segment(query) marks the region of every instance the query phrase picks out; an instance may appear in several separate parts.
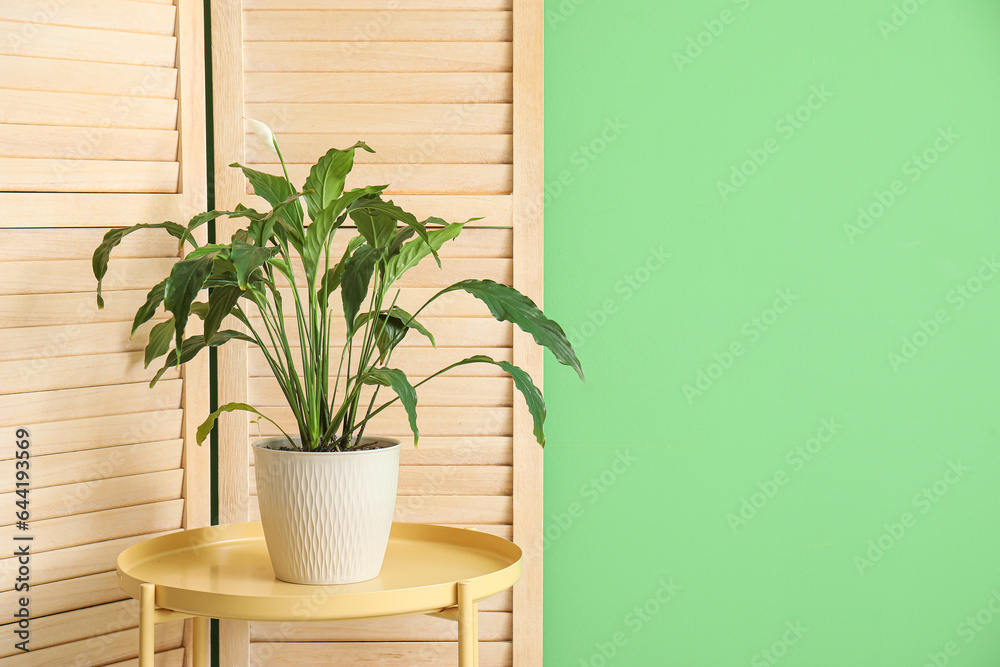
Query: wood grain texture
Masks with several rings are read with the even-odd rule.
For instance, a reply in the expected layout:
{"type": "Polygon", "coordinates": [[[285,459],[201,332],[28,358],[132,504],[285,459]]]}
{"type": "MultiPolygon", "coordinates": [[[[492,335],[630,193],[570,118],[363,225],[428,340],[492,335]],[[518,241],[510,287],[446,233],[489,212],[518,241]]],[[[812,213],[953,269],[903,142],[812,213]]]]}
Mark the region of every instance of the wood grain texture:
{"type": "Polygon", "coordinates": [[[176,161],[178,156],[178,136],[176,131],[168,130],[123,129],[119,128],[68,127],[45,125],[0,124],[0,157],[15,158],[45,158],[95,160],[176,161]]]}
{"type": "MultiPolygon", "coordinates": [[[[322,10],[329,9],[352,10],[399,10],[404,7],[399,0],[244,0],[243,7],[249,10],[322,10]]],[[[408,0],[405,5],[405,9],[422,10],[436,9],[441,10],[511,10],[513,0],[408,0]]]]}
{"type": "MultiPolygon", "coordinates": [[[[138,128],[168,130],[176,130],[178,105],[176,100],[126,95],[98,95],[87,93],[42,91],[38,90],[8,90],[0,98],[0,122],[33,125],[80,126],[90,128],[138,128]]],[[[101,138],[105,134],[95,130],[87,136],[101,138]]]]}
{"type": "Polygon", "coordinates": [[[133,32],[171,36],[175,35],[175,7],[168,4],[154,4],[129,0],[73,0],[75,1],[44,4],[31,2],[6,2],[0,5],[0,20],[30,23],[100,29],[117,32],[133,32]]]}
{"type": "Polygon", "coordinates": [[[167,67],[63,60],[25,56],[0,55],[0,89],[17,90],[31,90],[108,95],[126,97],[151,97],[171,100],[175,98],[177,71],[172,64],[167,67]]]}
{"type": "MultiPolygon", "coordinates": [[[[353,665],[376,663],[385,667],[452,667],[458,665],[456,645],[450,643],[424,642],[402,643],[325,643],[301,643],[251,644],[251,664],[255,667],[300,667],[304,665],[318,665],[331,664],[335,661],[353,665]]],[[[480,667],[500,667],[509,664],[510,644],[498,642],[483,642],[480,647],[480,667]]]]}
{"type": "MultiPolygon", "coordinates": [[[[290,623],[251,622],[251,637],[252,641],[267,642],[287,641],[296,642],[334,641],[340,642],[359,641],[457,641],[457,623],[434,617],[420,615],[389,618],[330,622],[290,623]]],[[[509,641],[511,634],[511,615],[507,613],[484,611],[480,615],[480,640],[485,641],[509,641]]]]}
{"type": "MultiPolygon", "coordinates": [[[[542,0],[517,0],[514,21],[514,106],[515,110],[513,219],[517,221],[514,227],[514,286],[543,308],[544,276],[544,173],[543,162],[544,128],[543,108],[544,100],[544,4],[542,0]]],[[[514,541],[524,549],[522,578],[514,587],[513,667],[537,667],[543,664],[543,560],[540,548],[544,531],[544,480],[542,451],[532,435],[532,419],[525,405],[516,403],[513,417],[514,447],[514,541]]],[[[514,339],[514,363],[527,371],[539,388],[543,388],[543,350],[519,330],[514,339]]]]}
{"type": "MultiPolygon", "coordinates": [[[[509,194],[512,187],[512,165],[496,164],[358,164],[347,181],[346,188],[363,187],[373,183],[390,184],[389,192],[396,194],[509,194]]],[[[288,165],[289,176],[293,183],[305,183],[311,165],[288,165]]],[[[281,174],[281,165],[250,165],[260,171],[281,174]]],[[[253,189],[248,185],[246,193],[251,194],[253,189]]]]}
{"type": "Polygon", "coordinates": [[[174,162],[146,162],[110,160],[36,159],[0,158],[0,172],[6,173],[5,186],[10,191],[37,192],[122,192],[168,193],[176,192],[178,188],[179,165],[174,162]]]}
{"type": "MultiPolygon", "coordinates": [[[[245,81],[247,102],[306,103],[376,103],[386,100],[386,90],[392,90],[391,98],[398,103],[510,103],[512,99],[512,74],[501,72],[370,72],[360,79],[356,74],[339,72],[247,72],[245,81]]],[[[286,159],[290,159],[287,150],[283,145],[286,159]]],[[[337,144],[324,141],[324,146],[337,144]]]]}
{"type": "Polygon", "coordinates": [[[441,43],[427,42],[380,42],[377,48],[366,48],[361,44],[321,42],[247,42],[245,53],[247,72],[428,72],[511,72],[513,58],[511,44],[507,42],[468,43],[464,42],[441,43]]]}
{"type": "MultiPolygon", "coordinates": [[[[109,660],[126,665],[137,666],[137,661],[128,659],[138,654],[138,629],[129,629],[105,635],[98,640],[92,638],[65,643],[4,658],[4,667],[34,667],[54,665],[109,665],[109,660]]],[[[182,624],[172,622],[157,629],[155,642],[156,656],[156,667],[177,665],[177,652],[172,650],[180,648],[182,641],[182,624]]]]}
{"type": "Polygon", "coordinates": [[[340,133],[381,133],[506,134],[512,133],[513,107],[508,104],[433,104],[410,105],[384,102],[376,104],[315,103],[311,104],[251,103],[245,105],[247,115],[268,124],[279,137],[284,133],[320,133],[333,131],[340,133]]]}
{"type": "MultiPolygon", "coordinates": [[[[73,220],[75,228],[101,228],[129,226],[139,221],[159,221],[170,220],[186,222],[196,211],[191,211],[184,203],[182,197],[176,194],[138,194],[118,193],[114,194],[90,193],[28,193],[0,192],[0,209],[5,212],[0,218],[0,228],[58,228],[67,220],[73,220]]],[[[155,236],[155,230],[148,231],[155,236]]]]}
{"type": "Polygon", "coordinates": [[[370,42],[399,41],[428,42],[434,41],[457,42],[506,42],[511,40],[510,12],[483,10],[466,11],[442,10],[416,10],[408,8],[404,11],[374,13],[370,11],[334,10],[257,11],[249,10],[244,12],[244,37],[247,42],[270,41],[326,41],[354,43],[367,46],[370,42]]]}
{"type": "Polygon", "coordinates": [[[41,58],[53,58],[77,61],[87,61],[170,67],[175,65],[176,38],[172,36],[143,34],[30,23],[23,23],[0,20],[0,54],[41,58]]]}

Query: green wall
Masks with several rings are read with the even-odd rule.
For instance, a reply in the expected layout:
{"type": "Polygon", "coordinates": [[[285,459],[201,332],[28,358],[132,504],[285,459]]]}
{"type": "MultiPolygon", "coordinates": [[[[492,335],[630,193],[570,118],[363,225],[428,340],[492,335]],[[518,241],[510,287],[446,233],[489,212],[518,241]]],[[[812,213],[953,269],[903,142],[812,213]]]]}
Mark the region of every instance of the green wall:
{"type": "Polygon", "coordinates": [[[938,666],[985,667],[1000,664],[1000,429],[997,416],[1000,310],[998,232],[1000,180],[1000,6],[994,0],[816,3],[746,0],[689,3],[646,0],[547,0],[546,38],[546,310],[572,334],[588,377],[585,385],[549,358],[547,368],[545,657],[548,665],[938,666]]]}

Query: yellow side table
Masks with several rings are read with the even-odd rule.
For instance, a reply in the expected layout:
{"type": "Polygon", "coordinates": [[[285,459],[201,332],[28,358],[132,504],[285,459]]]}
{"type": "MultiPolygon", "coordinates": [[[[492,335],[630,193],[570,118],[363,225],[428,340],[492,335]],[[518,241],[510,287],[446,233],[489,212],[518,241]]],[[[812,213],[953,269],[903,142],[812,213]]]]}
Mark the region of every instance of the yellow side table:
{"type": "Polygon", "coordinates": [[[208,618],[267,621],[324,621],[425,614],[458,621],[459,667],[478,667],[478,602],[512,586],[521,575],[521,549],[505,539],[472,530],[420,524],[394,523],[381,573],[377,578],[356,584],[319,586],[286,583],[274,577],[259,521],[187,530],[147,540],[125,550],[118,556],[117,571],[121,589],[140,601],[140,644],[139,667],[153,667],[155,623],[194,617],[193,650],[195,667],[204,666],[208,618]]]}

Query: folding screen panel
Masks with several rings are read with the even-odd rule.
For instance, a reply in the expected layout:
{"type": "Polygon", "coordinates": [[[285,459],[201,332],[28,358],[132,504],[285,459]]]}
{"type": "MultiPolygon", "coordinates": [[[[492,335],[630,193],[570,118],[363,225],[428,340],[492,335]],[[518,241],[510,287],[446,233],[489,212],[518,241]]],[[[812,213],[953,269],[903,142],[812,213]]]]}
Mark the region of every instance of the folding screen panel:
{"type": "MultiPolygon", "coordinates": [[[[0,665],[132,665],[138,652],[137,605],[119,590],[114,570],[118,552],[147,537],[209,522],[208,451],[193,445],[193,432],[208,408],[208,376],[205,361],[167,373],[153,391],[146,387],[154,369],[144,369],[142,350],[149,324],[130,340],[128,334],[134,312],[177,256],[177,245],[155,230],[132,235],[116,250],[106,285],[106,308],[97,310],[90,256],[108,227],[170,219],[182,222],[205,206],[203,10],[201,0],[3,0],[0,4],[0,439],[0,665]],[[26,441],[30,466],[16,479],[15,441],[26,441]],[[24,597],[29,602],[28,630],[11,622],[24,597]],[[15,547],[30,549],[29,559],[12,558],[15,547]]],[[[185,663],[184,625],[172,622],[158,628],[158,666],[185,663]]]]}
{"type": "MultiPolygon", "coordinates": [[[[413,309],[441,287],[466,277],[489,278],[512,285],[541,301],[542,94],[542,9],[539,0],[215,0],[211,5],[218,207],[254,200],[240,173],[225,166],[235,161],[280,174],[276,156],[244,129],[243,116],[263,120],[275,131],[293,180],[301,186],[311,163],[330,147],[348,147],[361,138],[377,151],[374,155],[359,151],[349,187],[390,183],[389,197],[422,219],[432,214],[454,222],[483,216],[442,251],[443,270],[428,264],[408,273],[399,305],[413,309]]],[[[419,391],[420,446],[414,449],[403,411],[388,409],[368,430],[404,440],[396,520],[467,526],[517,540],[527,551],[524,577],[515,589],[481,604],[482,665],[541,665],[541,451],[531,435],[530,418],[507,376],[472,366],[428,383],[419,391]]],[[[455,665],[456,625],[442,619],[416,617],[348,623],[222,623],[222,661],[225,666],[334,664],[455,665]]],[[[421,337],[408,336],[393,359],[415,380],[477,351],[520,363],[541,382],[541,355],[508,325],[495,322],[481,302],[456,293],[420,319],[437,336],[437,350],[421,337]]],[[[220,439],[220,522],[257,519],[249,441],[273,432],[265,426],[249,428],[245,415],[224,415],[220,439]]],[[[219,350],[220,402],[246,400],[290,428],[295,425],[261,354],[229,344],[219,350]]],[[[222,224],[217,233],[225,239],[234,229],[222,224]]]]}

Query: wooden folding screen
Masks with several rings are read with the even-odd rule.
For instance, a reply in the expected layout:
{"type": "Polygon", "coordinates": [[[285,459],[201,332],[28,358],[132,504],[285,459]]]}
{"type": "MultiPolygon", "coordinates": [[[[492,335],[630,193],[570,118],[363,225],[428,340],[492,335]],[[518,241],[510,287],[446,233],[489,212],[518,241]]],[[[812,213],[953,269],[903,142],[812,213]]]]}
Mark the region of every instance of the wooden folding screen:
{"type": "MultiPolygon", "coordinates": [[[[217,206],[253,201],[240,173],[225,166],[236,161],[279,174],[276,156],[244,129],[243,116],[266,121],[276,133],[294,181],[301,186],[311,163],[331,146],[346,147],[363,138],[377,154],[358,153],[354,176],[347,186],[391,183],[390,197],[422,218],[432,214],[453,221],[485,216],[442,251],[443,270],[427,264],[410,273],[400,302],[404,309],[420,303],[440,287],[466,277],[490,278],[513,285],[540,301],[542,252],[542,2],[536,0],[246,0],[213,0],[212,20],[217,206]]],[[[474,527],[517,540],[527,551],[524,577],[514,590],[483,603],[480,622],[482,666],[541,665],[541,566],[542,496],[541,451],[532,438],[530,419],[510,380],[488,369],[469,367],[428,384],[420,392],[420,446],[404,445],[396,519],[474,527]]],[[[226,667],[327,664],[455,665],[455,625],[441,619],[417,617],[349,623],[222,623],[222,662],[226,667]]],[[[438,337],[435,351],[423,337],[409,336],[393,359],[415,379],[478,351],[522,364],[541,383],[542,355],[508,324],[497,324],[478,300],[455,295],[420,319],[438,337]]],[[[224,415],[220,439],[220,522],[257,519],[249,444],[259,433],[242,414],[224,415]]],[[[246,400],[290,427],[293,423],[262,357],[253,350],[230,345],[220,349],[219,401],[246,400]]],[[[389,409],[370,430],[412,442],[402,411],[389,409]]],[[[217,231],[225,239],[234,229],[223,223],[217,231]]]]}
{"type": "MultiPolygon", "coordinates": [[[[209,452],[193,444],[193,432],[208,408],[208,374],[205,360],[171,372],[152,391],[146,386],[155,369],[144,369],[142,351],[149,324],[131,341],[128,334],[135,310],[177,256],[177,245],[160,232],[148,231],[130,236],[115,253],[107,282],[105,310],[97,310],[90,256],[108,227],[167,220],[183,221],[206,205],[205,168],[203,14],[200,0],[2,0],[0,8],[0,460],[0,666],[132,665],[138,653],[137,604],[120,592],[114,572],[116,555],[126,547],[154,534],[209,523],[209,452]],[[15,435],[20,428],[30,433],[30,484],[27,531],[15,525],[15,435]],[[13,614],[21,597],[30,599],[30,653],[17,650],[13,614]],[[12,556],[15,545],[30,544],[30,590],[13,591],[21,564],[12,556]]],[[[158,666],[185,664],[185,630],[180,622],[157,629],[158,666]]]]}

